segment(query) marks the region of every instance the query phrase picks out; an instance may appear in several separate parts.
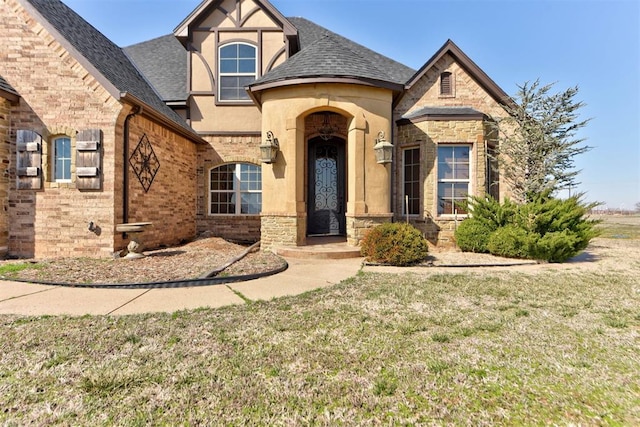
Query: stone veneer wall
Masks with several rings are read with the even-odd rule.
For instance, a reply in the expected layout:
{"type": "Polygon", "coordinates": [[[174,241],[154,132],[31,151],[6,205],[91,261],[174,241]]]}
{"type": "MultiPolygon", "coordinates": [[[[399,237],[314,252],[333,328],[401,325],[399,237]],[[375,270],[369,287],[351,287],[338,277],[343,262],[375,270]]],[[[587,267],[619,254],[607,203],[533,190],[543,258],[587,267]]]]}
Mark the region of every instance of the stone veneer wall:
{"type": "Polygon", "coordinates": [[[0,160],[1,164],[0,169],[0,257],[4,256],[8,251],[9,229],[8,213],[9,187],[9,171],[11,162],[10,153],[10,146],[11,142],[10,137],[10,127],[11,103],[0,96],[0,160]]]}
{"type": "Polygon", "coordinates": [[[352,246],[359,246],[367,231],[374,227],[383,223],[390,222],[393,218],[393,214],[386,215],[369,215],[347,216],[347,243],[352,246]]]}
{"type": "Polygon", "coordinates": [[[472,147],[471,158],[471,194],[476,195],[483,195],[486,190],[486,171],[485,132],[487,128],[482,120],[428,120],[410,124],[402,125],[398,127],[396,154],[398,161],[398,167],[396,171],[396,178],[398,185],[395,203],[397,207],[395,219],[399,221],[406,220],[402,215],[403,192],[402,187],[402,148],[420,147],[421,168],[420,177],[422,184],[421,190],[422,210],[419,215],[414,215],[409,218],[410,222],[423,232],[428,240],[434,245],[447,247],[454,245],[453,236],[456,226],[465,216],[439,216],[437,212],[437,150],[438,144],[468,144],[472,147]]]}
{"type": "Polygon", "coordinates": [[[264,213],[261,218],[261,228],[262,232],[261,247],[264,250],[272,250],[275,248],[283,246],[299,246],[305,242],[298,242],[298,236],[304,236],[306,233],[306,217],[298,217],[295,215],[288,215],[268,213],[264,213]]]}
{"type": "MultiPolygon", "coordinates": [[[[396,192],[394,203],[397,221],[403,220],[402,215],[402,147],[420,146],[422,163],[421,178],[424,184],[422,190],[423,212],[409,220],[422,231],[432,244],[446,247],[454,245],[453,235],[457,224],[464,218],[444,217],[437,217],[437,181],[435,161],[438,143],[466,143],[473,144],[472,171],[472,194],[477,195],[484,194],[486,187],[486,162],[485,143],[492,140],[486,120],[461,120],[439,121],[432,120],[396,126],[396,152],[397,166],[395,170],[396,192]]],[[[394,122],[398,121],[402,116],[425,107],[470,107],[486,115],[489,120],[496,119],[507,114],[501,106],[452,56],[447,54],[431,67],[421,79],[412,86],[398,103],[394,111],[394,122]],[[439,79],[441,72],[450,71],[453,79],[453,95],[440,95],[439,79]]],[[[501,197],[505,194],[506,189],[502,185],[500,189],[501,197]]]]}
{"type": "Polygon", "coordinates": [[[204,233],[235,241],[256,241],[261,239],[261,215],[209,215],[209,173],[212,168],[228,163],[248,163],[260,165],[259,156],[260,135],[255,134],[241,135],[204,135],[203,138],[210,144],[197,147],[197,193],[196,212],[197,234],[204,233]]]}

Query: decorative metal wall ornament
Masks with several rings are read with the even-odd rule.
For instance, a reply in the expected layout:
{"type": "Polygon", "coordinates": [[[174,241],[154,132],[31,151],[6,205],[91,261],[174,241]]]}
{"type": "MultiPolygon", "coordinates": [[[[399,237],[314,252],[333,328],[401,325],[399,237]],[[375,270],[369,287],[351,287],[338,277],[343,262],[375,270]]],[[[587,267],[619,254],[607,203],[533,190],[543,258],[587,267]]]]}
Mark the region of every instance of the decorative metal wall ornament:
{"type": "Polygon", "coordinates": [[[154,151],[152,146],[147,137],[144,133],[137,146],[130,157],[129,162],[146,193],[149,189],[160,167],[160,163],[154,151]]]}
{"type": "Polygon", "coordinates": [[[322,125],[318,129],[319,135],[323,140],[327,141],[333,138],[334,135],[337,131],[337,129],[331,125],[330,120],[330,113],[325,111],[324,115],[324,119],[322,125]]]}

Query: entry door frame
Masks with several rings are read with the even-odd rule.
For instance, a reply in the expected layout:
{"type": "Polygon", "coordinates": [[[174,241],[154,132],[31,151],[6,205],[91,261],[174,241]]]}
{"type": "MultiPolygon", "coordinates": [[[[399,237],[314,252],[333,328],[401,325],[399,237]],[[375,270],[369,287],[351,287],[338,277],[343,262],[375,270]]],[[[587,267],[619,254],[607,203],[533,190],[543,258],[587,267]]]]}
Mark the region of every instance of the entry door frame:
{"type": "Polygon", "coordinates": [[[307,236],[346,236],[346,141],[342,138],[333,136],[329,141],[319,137],[315,137],[308,140],[307,189],[307,236]],[[323,155],[329,154],[329,162],[318,162],[318,154],[323,155]],[[331,160],[333,147],[335,150],[335,160],[331,160]],[[332,164],[335,162],[335,177],[333,177],[332,164]],[[325,180],[324,184],[318,181],[318,177],[325,180]],[[325,170],[317,170],[324,165],[325,170]]]}

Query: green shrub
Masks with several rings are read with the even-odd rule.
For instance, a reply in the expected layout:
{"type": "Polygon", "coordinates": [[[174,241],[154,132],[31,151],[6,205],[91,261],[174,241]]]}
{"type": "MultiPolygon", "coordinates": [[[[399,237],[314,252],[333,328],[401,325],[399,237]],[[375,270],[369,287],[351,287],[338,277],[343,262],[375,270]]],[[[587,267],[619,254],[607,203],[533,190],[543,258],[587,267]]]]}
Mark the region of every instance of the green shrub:
{"type": "Polygon", "coordinates": [[[536,259],[551,262],[564,262],[584,250],[592,239],[598,235],[595,226],[599,222],[585,218],[588,211],[598,204],[582,204],[579,195],[565,199],[552,198],[549,191],[535,196],[529,203],[518,205],[508,200],[501,204],[491,198],[472,198],[468,206],[475,224],[463,226],[468,220],[464,221],[459,228],[468,227],[468,230],[456,231],[456,239],[461,249],[476,252],[488,251],[493,254],[509,257],[536,259]],[[486,247],[482,246],[482,227],[476,224],[481,224],[489,230],[495,230],[487,240],[486,247]]]}
{"type": "Polygon", "coordinates": [[[473,197],[468,203],[467,210],[473,218],[486,225],[489,229],[493,230],[511,223],[513,223],[514,219],[518,212],[518,205],[512,202],[507,197],[502,204],[489,195],[485,197],[473,197]]]}
{"type": "Polygon", "coordinates": [[[550,262],[563,262],[571,258],[581,251],[576,249],[580,244],[580,239],[577,234],[568,230],[556,231],[548,233],[538,239],[531,254],[533,258],[550,262]]]}
{"type": "Polygon", "coordinates": [[[455,232],[455,237],[456,243],[461,250],[465,252],[485,253],[488,252],[487,244],[490,236],[495,229],[488,224],[473,217],[465,220],[458,226],[455,232]]]}
{"type": "Polygon", "coordinates": [[[411,225],[404,223],[384,223],[373,228],[367,232],[361,244],[361,254],[370,262],[384,263],[396,266],[404,266],[414,264],[422,261],[428,256],[428,244],[421,232],[411,225]]]}
{"type": "Polygon", "coordinates": [[[526,259],[531,257],[532,249],[535,245],[536,237],[522,228],[515,225],[510,224],[499,228],[490,235],[487,245],[489,252],[494,255],[511,258],[522,258],[526,259]]]}

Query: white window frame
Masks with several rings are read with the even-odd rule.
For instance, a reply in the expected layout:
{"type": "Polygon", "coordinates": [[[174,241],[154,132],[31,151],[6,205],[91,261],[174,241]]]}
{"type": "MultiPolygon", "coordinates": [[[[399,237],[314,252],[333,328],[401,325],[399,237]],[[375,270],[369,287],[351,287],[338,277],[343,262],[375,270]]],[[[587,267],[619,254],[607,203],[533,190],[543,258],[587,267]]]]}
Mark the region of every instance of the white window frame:
{"type": "MultiPolygon", "coordinates": [[[[224,77],[251,77],[256,81],[258,74],[258,48],[253,44],[245,42],[230,42],[218,47],[218,56],[217,60],[218,70],[218,81],[217,88],[218,92],[217,100],[221,103],[251,103],[252,101],[248,95],[240,99],[225,99],[222,95],[222,82],[224,77]],[[222,72],[222,61],[223,59],[221,53],[223,49],[233,46],[237,46],[239,45],[243,45],[251,47],[254,51],[254,55],[253,59],[254,63],[254,71],[251,73],[236,71],[238,72],[222,72]]],[[[235,58],[238,63],[241,58],[239,56],[235,58]]]]}
{"type": "MultiPolygon", "coordinates": [[[[70,137],[65,135],[61,135],[53,138],[51,146],[51,181],[55,182],[64,183],[68,183],[72,182],[72,166],[73,162],[72,157],[73,156],[72,149],[72,142],[70,137]],[[57,142],[61,140],[67,140],[69,145],[69,157],[59,157],[57,151],[57,142]],[[68,177],[69,178],[65,177],[59,179],[55,177],[58,170],[57,166],[58,160],[62,160],[64,165],[68,164],[68,177]]],[[[65,168],[63,175],[66,170],[65,168]]]]}
{"type": "MultiPolygon", "coordinates": [[[[437,163],[436,178],[436,210],[438,217],[458,217],[462,216],[466,217],[468,213],[455,213],[455,206],[452,213],[445,213],[440,211],[440,193],[439,188],[441,184],[451,183],[452,184],[467,184],[467,197],[472,195],[473,160],[473,144],[469,143],[463,144],[438,144],[436,150],[437,156],[436,165],[437,163]],[[467,148],[469,151],[468,178],[466,179],[444,178],[440,179],[440,148],[450,148],[452,149],[460,147],[467,148]]],[[[454,205],[457,198],[453,197],[454,205]]],[[[455,163],[455,157],[454,159],[454,165],[455,163]]]]}
{"type": "Polygon", "coordinates": [[[214,216],[240,216],[259,215],[262,209],[262,187],[261,166],[252,163],[244,162],[230,163],[219,165],[209,169],[208,187],[209,193],[208,214],[214,216]],[[233,180],[232,189],[216,190],[212,189],[212,172],[218,168],[233,166],[233,180]],[[235,212],[223,213],[213,212],[212,194],[231,194],[232,199],[235,212]],[[259,189],[252,188],[242,189],[242,164],[256,168],[260,173],[258,185],[259,189]],[[259,208],[257,212],[242,213],[242,194],[260,194],[259,208]]]}
{"type": "Polygon", "coordinates": [[[421,154],[419,146],[411,146],[402,148],[402,208],[403,216],[409,215],[407,216],[414,217],[420,215],[420,211],[421,201],[422,200],[420,188],[422,163],[421,165],[421,154]],[[406,174],[406,160],[405,153],[411,150],[417,150],[418,154],[418,163],[416,164],[419,170],[418,183],[418,212],[412,213],[407,213],[406,210],[407,206],[406,205],[406,184],[407,182],[405,172],[406,174]]]}

